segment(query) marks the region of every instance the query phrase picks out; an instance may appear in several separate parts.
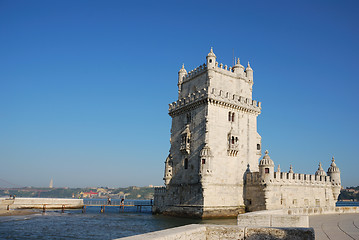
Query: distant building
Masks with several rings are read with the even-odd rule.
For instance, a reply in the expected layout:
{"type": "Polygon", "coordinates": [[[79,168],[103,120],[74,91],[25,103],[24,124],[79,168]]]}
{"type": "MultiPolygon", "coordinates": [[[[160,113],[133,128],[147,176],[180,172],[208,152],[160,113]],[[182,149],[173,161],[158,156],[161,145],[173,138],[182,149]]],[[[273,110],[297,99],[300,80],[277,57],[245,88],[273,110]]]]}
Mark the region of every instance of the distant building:
{"type": "Polygon", "coordinates": [[[83,192],[79,193],[82,195],[82,198],[93,198],[95,195],[95,197],[99,195],[97,194],[99,193],[91,191],[89,192],[83,192]]]}
{"type": "Polygon", "coordinates": [[[240,64],[239,58],[233,67],[221,64],[216,61],[216,56],[212,49],[206,58],[206,62],[188,73],[183,65],[178,74],[178,100],[169,105],[169,114],[172,118],[171,136],[170,141],[171,145],[170,152],[165,162],[165,172],[164,177],[165,187],[155,188],[153,212],[163,213],[169,215],[198,217],[203,218],[236,216],[246,210],[250,211],[309,206],[334,206],[340,192],[341,185],[340,178],[340,172],[333,159],[331,165],[326,173],[320,165],[315,175],[294,173],[292,168],[287,172],[282,172],[279,167],[275,172],[274,163],[270,158],[267,151],[262,160],[258,163],[261,153],[261,137],[257,131],[257,117],[261,112],[261,103],[252,99],[253,71],[249,63],[246,68],[240,64]]]}

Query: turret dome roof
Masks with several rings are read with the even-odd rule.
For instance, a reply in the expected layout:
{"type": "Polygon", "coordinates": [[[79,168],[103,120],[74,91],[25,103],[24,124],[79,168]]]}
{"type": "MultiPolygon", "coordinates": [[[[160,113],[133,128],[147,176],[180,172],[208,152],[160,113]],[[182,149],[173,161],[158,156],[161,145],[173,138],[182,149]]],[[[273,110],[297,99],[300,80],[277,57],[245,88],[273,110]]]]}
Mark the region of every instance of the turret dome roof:
{"type": "Polygon", "coordinates": [[[234,68],[240,68],[244,69],[244,66],[240,64],[240,60],[241,59],[237,58],[236,63],[233,67],[234,68]]]}
{"type": "Polygon", "coordinates": [[[182,64],[182,66],[180,70],[179,69],[179,73],[183,73],[187,74],[187,72],[185,68],[184,69],[184,64],[182,64]]]}
{"type": "Polygon", "coordinates": [[[213,47],[211,47],[211,49],[207,56],[208,57],[216,57],[216,56],[213,51],[213,47]]]}
{"type": "Polygon", "coordinates": [[[268,149],[267,151],[266,149],[265,154],[261,160],[260,161],[259,165],[261,166],[266,165],[270,166],[274,166],[274,162],[273,162],[268,154],[268,149]]]}
{"type": "Polygon", "coordinates": [[[320,162],[319,161],[319,166],[317,172],[316,170],[315,175],[324,176],[326,176],[326,172],[324,171],[320,162]]]}
{"type": "Polygon", "coordinates": [[[253,70],[250,65],[248,60],[248,64],[246,70],[246,71],[250,70],[248,71],[253,71],[253,70]]]}
{"type": "Polygon", "coordinates": [[[334,156],[332,158],[332,162],[330,166],[331,167],[329,167],[327,172],[330,173],[336,172],[340,173],[340,171],[338,167],[336,166],[334,156]]]}
{"type": "Polygon", "coordinates": [[[212,155],[210,148],[207,144],[207,142],[200,152],[200,157],[211,157],[212,155]]]}

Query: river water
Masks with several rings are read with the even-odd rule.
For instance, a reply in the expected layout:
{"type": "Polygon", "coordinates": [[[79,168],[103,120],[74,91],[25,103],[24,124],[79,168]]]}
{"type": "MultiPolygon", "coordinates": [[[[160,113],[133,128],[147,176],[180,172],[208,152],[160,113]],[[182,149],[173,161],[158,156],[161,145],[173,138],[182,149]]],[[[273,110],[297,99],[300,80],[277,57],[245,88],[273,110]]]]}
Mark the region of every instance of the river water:
{"type": "MultiPolygon", "coordinates": [[[[236,224],[236,219],[218,220],[206,220],[192,219],[168,217],[160,215],[152,215],[150,211],[150,207],[143,207],[141,212],[136,212],[136,207],[127,207],[123,210],[118,207],[114,207],[107,206],[104,213],[100,213],[100,207],[87,207],[86,213],[82,213],[82,210],[68,210],[63,213],[60,211],[46,211],[48,212],[24,216],[12,216],[0,217],[0,239],[59,239],[63,240],[72,239],[92,239],[97,240],[118,238],[140,234],[179,226],[196,223],[222,224],[229,225],[236,224]]],[[[358,205],[358,202],[345,202],[341,203],[337,202],[338,206],[358,205]]],[[[141,203],[146,204],[150,202],[143,201],[126,200],[125,204],[141,203]]],[[[98,203],[99,200],[90,200],[94,203],[98,203]]],[[[117,204],[116,200],[111,203],[117,204]]],[[[100,200],[104,202],[107,200],[100,200]]]]}
{"type": "Polygon", "coordinates": [[[160,215],[152,215],[149,208],[145,209],[141,212],[136,212],[136,208],[127,208],[123,211],[117,207],[105,207],[105,213],[100,213],[100,207],[87,207],[85,214],[80,210],[69,210],[62,213],[59,211],[46,211],[48,212],[24,216],[10,216],[0,217],[0,239],[59,239],[63,240],[70,239],[112,239],[135,235],[194,223],[229,224],[236,224],[236,219],[220,220],[204,220],[180,218],[168,217],[160,215]]]}

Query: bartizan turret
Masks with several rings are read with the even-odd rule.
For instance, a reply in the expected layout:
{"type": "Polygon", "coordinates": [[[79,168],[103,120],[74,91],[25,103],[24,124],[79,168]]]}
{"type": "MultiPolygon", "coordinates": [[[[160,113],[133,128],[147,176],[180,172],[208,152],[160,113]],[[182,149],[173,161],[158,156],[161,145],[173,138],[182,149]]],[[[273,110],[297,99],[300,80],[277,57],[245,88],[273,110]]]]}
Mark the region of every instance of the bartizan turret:
{"type": "Polygon", "coordinates": [[[316,176],[326,176],[327,175],[325,171],[324,171],[320,162],[319,161],[319,166],[317,171],[315,173],[316,176]]]}
{"type": "Polygon", "coordinates": [[[267,151],[266,149],[265,154],[261,160],[260,159],[259,168],[259,172],[260,178],[262,183],[268,183],[273,182],[274,174],[274,162],[273,162],[268,154],[268,149],[267,151]]]}
{"type": "Polygon", "coordinates": [[[180,94],[181,90],[184,77],[187,75],[187,72],[185,68],[184,69],[184,64],[182,64],[182,68],[179,70],[178,75],[178,94],[180,94]]]}
{"type": "Polygon", "coordinates": [[[210,69],[214,69],[216,65],[216,56],[213,51],[213,50],[212,46],[211,49],[206,58],[207,62],[207,68],[210,69]]]}
{"type": "Polygon", "coordinates": [[[332,189],[333,193],[334,201],[337,201],[338,197],[340,193],[341,187],[340,169],[336,166],[334,156],[332,159],[332,162],[329,168],[328,167],[327,175],[331,177],[332,189]]]}
{"type": "Polygon", "coordinates": [[[173,163],[172,162],[172,157],[170,153],[166,159],[165,164],[165,171],[163,180],[165,181],[165,185],[168,185],[169,184],[171,179],[172,179],[172,167],[173,163]]]}
{"type": "Polygon", "coordinates": [[[244,66],[240,64],[240,60],[241,59],[237,58],[237,62],[236,63],[233,67],[233,72],[238,76],[243,76],[244,74],[244,66]]]}
{"type": "Polygon", "coordinates": [[[246,77],[251,81],[253,81],[253,70],[250,66],[249,61],[246,69],[246,77]]]}
{"type": "Polygon", "coordinates": [[[213,156],[211,152],[210,148],[206,142],[205,144],[201,151],[199,156],[200,158],[200,169],[199,173],[202,183],[204,183],[209,180],[208,179],[207,176],[209,176],[212,172],[211,163],[211,159],[213,156]]]}

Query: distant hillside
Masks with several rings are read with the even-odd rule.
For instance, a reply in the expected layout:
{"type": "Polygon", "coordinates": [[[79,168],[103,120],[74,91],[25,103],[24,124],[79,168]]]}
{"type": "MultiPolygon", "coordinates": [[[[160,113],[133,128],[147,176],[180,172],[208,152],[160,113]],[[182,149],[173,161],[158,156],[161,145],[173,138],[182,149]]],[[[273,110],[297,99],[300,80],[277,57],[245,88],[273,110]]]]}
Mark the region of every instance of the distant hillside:
{"type": "Polygon", "coordinates": [[[359,186],[355,187],[347,187],[346,189],[342,189],[338,199],[340,200],[344,200],[359,201],[359,186]]]}
{"type": "Polygon", "coordinates": [[[16,197],[29,197],[68,198],[90,198],[88,197],[97,198],[105,198],[109,197],[114,198],[123,198],[124,196],[128,199],[153,199],[154,191],[154,187],[142,187],[130,186],[132,187],[120,188],[112,189],[104,187],[98,188],[30,188],[16,188],[8,189],[4,188],[0,190],[0,196],[16,195],[16,197]]]}

